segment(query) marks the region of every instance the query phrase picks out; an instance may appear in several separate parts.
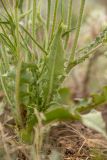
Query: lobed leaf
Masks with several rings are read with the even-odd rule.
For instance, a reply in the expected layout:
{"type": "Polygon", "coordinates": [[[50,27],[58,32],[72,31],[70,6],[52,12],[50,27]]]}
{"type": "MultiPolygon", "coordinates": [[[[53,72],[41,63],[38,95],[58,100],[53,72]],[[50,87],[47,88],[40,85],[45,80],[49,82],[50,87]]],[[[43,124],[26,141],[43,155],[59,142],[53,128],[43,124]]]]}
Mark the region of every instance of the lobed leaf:
{"type": "Polygon", "coordinates": [[[47,76],[46,74],[47,78],[47,85],[45,91],[45,99],[44,106],[46,109],[49,104],[50,100],[52,100],[52,99],[54,92],[59,88],[57,88],[60,81],[60,75],[61,77],[64,73],[64,52],[61,39],[61,34],[62,30],[61,26],[60,26],[53,40],[50,50],[49,55],[47,59],[47,76]]]}

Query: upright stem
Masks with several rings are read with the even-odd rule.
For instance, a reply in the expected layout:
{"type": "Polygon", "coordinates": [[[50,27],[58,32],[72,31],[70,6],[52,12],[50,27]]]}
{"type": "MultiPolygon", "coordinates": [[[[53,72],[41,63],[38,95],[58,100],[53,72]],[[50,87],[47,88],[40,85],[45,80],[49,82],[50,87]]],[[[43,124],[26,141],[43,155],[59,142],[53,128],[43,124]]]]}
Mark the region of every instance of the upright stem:
{"type": "Polygon", "coordinates": [[[47,15],[47,32],[49,32],[50,21],[50,17],[51,7],[51,0],[48,0],[48,4],[47,15]]]}
{"type": "MultiPolygon", "coordinates": [[[[30,7],[30,1],[28,0],[26,0],[26,12],[29,11],[30,7]]],[[[29,27],[29,22],[28,24],[29,20],[29,13],[26,17],[26,27],[27,31],[29,27]]]]}
{"type": "Polygon", "coordinates": [[[55,4],[54,13],[53,22],[52,27],[51,38],[50,42],[53,38],[54,30],[55,30],[56,18],[58,5],[59,0],[56,0],[55,4]]]}
{"type": "Polygon", "coordinates": [[[81,26],[83,15],[85,3],[85,0],[81,0],[81,4],[80,9],[78,20],[77,22],[76,33],[73,46],[71,52],[70,59],[68,65],[67,70],[69,70],[69,67],[72,62],[73,60],[74,62],[75,55],[75,51],[77,47],[78,40],[81,27],[81,26]]]}
{"type": "Polygon", "coordinates": [[[44,39],[45,43],[45,50],[47,50],[49,41],[49,39],[50,33],[49,35],[50,27],[50,23],[51,9],[51,0],[48,0],[47,5],[47,18],[46,27],[44,27],[45,37],[45,41],[44,39]]]}
{"type": "MultiPolygon", "coordinates": [[[[73,0],[69,0],[69,2],[68,7],[69,7],[68,11],[67,24],[67,29],[68,31],[71,27],[72,17],[72,6],[73,0]]],[[[64,47],[66,50],[68,42],[69,38],[69,34],[67,34],[65,42],[65,45],[64,47]]]]}
{"type": "MultiPolygon", "coordinates": [[[[35,0],[33,0],[33,10],[32,23],[32,36],[35,40],[36,38],[35,37],[36,33],[35,35],[36,31],[35,33],[36,29],[36,24],[35,26],[36,20],[36,5],[37,1],[35,0]]],[[[34,48],[33,47],[33,49],[34,49],[34,48]]]]}
{"type": "Polygon", "coordinates": [[[64,0],[61,0],[61,17],[63,23],[64,21],[64,0]]]}
{"type": "Polygon", "coordinates": [[[3,78],[2,77],[1,75],[0,79],[1,85],[5,94],[7,101],[8,102],[11,107],[12,105],[12,104],[8,94],[9,94],[6,89],[3,78]]]}
{"type": "Polygon", "coordinates": [[[41,160],[41,156],[42,152],[41,154],[42,150],[43,136],[44,132],[44,128],[42,124],[42,120],[39,112],[35,109],[35,114],[37,118],[38,122],[38,123],[34,129],[34,134],[33,149],[33,160],[41,160]]]}
{"type": "Polygon", "coordinates": [[[12,7],[9,0],[7,0],[7,3],[9,7],[11,14],[12,16],[12,7]]]}
{"type": "Polygon", "coordinates": [[[17,120],[18,126],[19,124],[22,128],[23,126],[23,122],[21,109],[20,102],[20,76],[22,63],[20,51],[20,47],[19,32],[19,22],[18,7],[17,3],[16,1],[15,8],[15,18],[16,22],[15,20],[16,26],[16,46],[17,44],[16,49],[16,53],[18,60],[18,65],[16,70],[16,74],[15,87],[15,98],[16,112],[17,120]]]}
{"type": "Polygon", "coordinates": [[[16,72],[16,79],[15,83],[16,81],[15,86],[15,100],[16,110],[16,114],[17,118],[16,116],[17,119],[16,120],[19,126],[22,127],[23,127],[23,122],[22,113],[21,109],[22,111],[20,101],[20,80],[21,72],[22,62],[21,59],[18,63],[17,69],[16,72]]]}
{"type": "Polygon", "coordinates": [[[19,59],[20,57],[20,47],[19,34],[19,19],[18,10],[18,6],[15,6],[15,18],[16,22],[15,20],[16,26],[16,44],[17,42],[16,46],[17,44],[16,49],[16,54],[19,59]]]}

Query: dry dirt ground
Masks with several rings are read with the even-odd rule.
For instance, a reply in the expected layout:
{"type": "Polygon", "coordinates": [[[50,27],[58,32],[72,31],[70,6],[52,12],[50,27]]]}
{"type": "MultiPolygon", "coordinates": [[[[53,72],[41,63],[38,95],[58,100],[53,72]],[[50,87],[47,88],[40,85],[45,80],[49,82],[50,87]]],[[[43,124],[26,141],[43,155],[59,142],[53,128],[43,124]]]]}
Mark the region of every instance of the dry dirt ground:
{"type": "MultiPolygon", "coordinates": [[[[42,157],[41,159],[46,160],[55,160],[52,158],[56,156],[56,160],[107,160],[107,141],[98,133],[86,127],[80,123],[78,122],[59,122],[52,126],[49,133],[45,135],[44,145],[43,147],[43,151],[40,155],[45,155],[43,159],[42,157]]],[[[15,133],[14,126],[14,122],[12,119],[9,109],[6,107],[5,111],[0,117],[0,160],[31,160],[30,157],[31,146],[29,146],[25,144],[20,143],[15,133]]]]}
{"type": "MultiPolygon", "coordinates": [[[[49,135],[48,143],[49,145],[47,151],[49,150],[51,154],[52,150],[56,150],[59,151],[59,152],[61,156],[60,156],[62,160],[95,160],[93,159],[100,160],[107,160],[107,154],[106,156],[107,150],[107,143],[105,139],[98,133],[84,126],[80,123],[76,122],[75,123],[69,122],[61,122],[56,126],[52,127],[50,132],[49,135]],[[97,155],[97,159],[96,157],[97,155]]],[[[46,147],[45,148],[46,150],[46,147]]]]}
{"type": "MultiPolygon", "coordinates": [[[[78,122],[58,122],[52,126],[49,132],[45,135],[44,140],[43,150],[41,154],[42,156],[41,160],[107,160],[107,140],[98,133],[97,132],[90,129],[78,122]]],[[[24,144],[20,142],[16,134],[17,130],[15,130],[15,124],[10,111],[8,107],[6,105],[0,115],[0,160],[31,160],[31,155],[30,157],[31,150],[31,146],[29,145],[24,144]]],[[[106,110],[105,108],[102,112],[106,118],[107,117],[106,110]]]]}

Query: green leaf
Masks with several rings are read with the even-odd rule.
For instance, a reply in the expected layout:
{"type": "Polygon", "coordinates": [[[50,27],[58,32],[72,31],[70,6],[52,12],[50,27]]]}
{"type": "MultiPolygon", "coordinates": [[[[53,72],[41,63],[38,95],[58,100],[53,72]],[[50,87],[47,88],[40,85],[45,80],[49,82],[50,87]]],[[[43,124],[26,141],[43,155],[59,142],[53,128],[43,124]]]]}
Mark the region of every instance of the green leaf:
{"type": "Polygon", "coordinates": [[[80,104],[75,105],[75,110],[80,113],[80,112],[89,111],[93,109],[95,109],[102,105],[102,104],[106,104],[107,102],[107,86],[104,86],[101,91],[100,93],[96,93],[91,95],[91,97],[84,99],[83,99],[78,103],[80,104]]]}
{"type": "Polygon", "coordinates": [[[107,102],[107,86],[104,86],[102,89],[101,93],[96,94],[92,95],[92,98],[93,104],[98,105],[100,105],[107,102]]]}
{"type": "Polygon", "coordinates": [[[44,107],[47,108],[47,106],[48,106],[53,94],[56,89],[58,89],[59,80],[64,73],[64,52],[61,39],[61,34],[62,30],[61,26],[60,26],[53,40],[50,50],[49,56],[47,60],[47,84],[45,92],[45,100],[44,107]]]}
{"type": "Polygon", "coordinates": [[[25,129],[21,129],[20,132],[20,137],[22,141],[23,142],[29,144],[31,144],[33,140],[33,134],[34,133],[30,132],[29,131],[26,127],[25,129]]]}
{"type": "Polygon", "coordinates": [[[103,95],[106,102],[107,100],[107,87],[106,85],[103,89],[103,95]]]}
{"type": "Polygon", "coordinates": [[[102,135],[103,133],[103,137],[104,135],[107,139],[106,126],[106,125],[102,117],[101,112],[94,110],[91,111],[91,112],[85,115],[80,116],[82,117],[82,121],[85,126],[86,124],[86,126],[91,128],[101,133],[102,135]]]}
{"type": "Polygon", "coordinates": [[[58,92],[60,96],[59,101],[64,104],[69,104],[73,103],[71,99],[71,93],[69,88],[60,88],[58,92]]]}
{"type": "Polygon", "coordinates": [[[94,104],[98,105],[102,103],[103,101],[104,103],[105,97],[103,95],[95,94],[93,95],[92,96],[94,104]]]}
{"type": "Polygon", "coordinates": [[[45,123],[49,123],[53,121],[66,120],[80,120],[80,116],[77,112],[76,114],[72,109],[71,111],[71,107],[66,106],[62,106],[58,105],[57,106],[53,106],[48,109],[44,114],[46,118],[45,123]]]}
{"type": "Polygon", "coordinates": [[[67,36],[70,32],[74,31],[77,27],[75,27],[73,28],[68,30],[62,34],[62,38],[63,37],[67,36]]]}

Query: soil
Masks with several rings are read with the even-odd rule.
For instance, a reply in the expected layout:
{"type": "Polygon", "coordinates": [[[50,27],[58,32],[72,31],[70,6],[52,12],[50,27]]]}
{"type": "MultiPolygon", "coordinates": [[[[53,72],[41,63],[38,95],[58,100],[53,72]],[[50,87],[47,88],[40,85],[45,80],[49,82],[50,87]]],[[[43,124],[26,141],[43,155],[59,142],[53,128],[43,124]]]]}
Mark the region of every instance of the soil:
{"type": "MultiPolygon", "coordinates": [[[[41,154],[42,156],[41,160],[107,160],[107,140],[101,135],[95,131],[88,128],[79,122],[72,122],[68,121],[70,122],[59,122],[54,124],[51,128],[49,132],[45,135],[44,140],[43,150],[41,154]]],[[[13,118],[9,109],[6,104],[3,112],[0,115],[0,160],[32,160],[30,159],[30,155],[32,148],[32,146],[21,143],[17,136],[17,132],[13,118]]],[[[106,109],[102,111],[105,116],[106,114],[106,109]]]]}
{"type": "Polygon", "coordinates": [[[106,160],[107,158],[106,154],[103,153],[107,150],[107,143],[105,139],[98,133],[97,132],[90,129],[78,122],[61,122],[54,126],[52,127],[50,132],[48,136],[49,136],[48,141],[48,148],[47,148],[45,143],[45,150],[47,150],[49,154],[53,151],[51,150],[56,150],[61,156],[61,160],[94,160],[96,157],[96,153],[98,156],[99,150],[101,154],[100,156],[101,156],[100,160],[106,160]],[[101,159],[102,158],[104,159],[101,159]]]}

